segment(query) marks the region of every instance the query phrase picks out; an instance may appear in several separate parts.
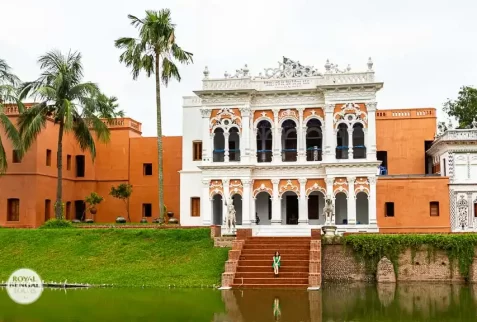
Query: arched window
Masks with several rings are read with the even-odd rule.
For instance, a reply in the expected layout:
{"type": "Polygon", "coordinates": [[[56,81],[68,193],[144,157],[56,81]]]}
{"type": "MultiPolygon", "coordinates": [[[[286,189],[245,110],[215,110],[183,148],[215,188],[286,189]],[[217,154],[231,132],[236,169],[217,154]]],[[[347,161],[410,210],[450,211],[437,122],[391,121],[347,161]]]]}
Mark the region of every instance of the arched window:
{"type": "Polygon", "coordinates": [[[355,159],[359,159],[366,158],[366,151],[364,133],[363,125],[361,123],[357,123],[353,125],[353,137],[352,135],[353,143],[353,158],[355,159]]]}
{"type": "Polygon", "coordinates": [[[272,140],[273,138],[271,125],[269,121],[263,120],[257,124],[257,134],[256,138],[257,146],[257,162],[272,162],[272,140]]]}
{"type": "Polygon", "coordinates": [[[307,161],[322,161],[322,145],[323,141],[322,134],[322,125],[320,121],[316,119],[312,119],[307,122],[306,143],[307,161]]]}
{"type": "Polygon", "coordinates": [[[289,161],[297,161],[297,138],[296,123],[292,120],[286,120],[282,125],[282,161],[286,162],[289,161]]]}
{"type": "Polygon", "coordinates": [[[348,159],[348,127],[346,124],[342,123],[338,125],[337,132],[337,138],[336,155],[336,159],[348,159]]]}
{"type": "Polygon", "coordinates": [[[224,132],[222,128],[218,128],[214,130],[214,137],[213,141],[214,143],[213,158],[213,162],[224,162],[225,142],[224,132]]]}
{"type": "Polygon", "coordinates": [[[238,129],[234,127],[232,127],[229,131],[228,143],[229,157],[229,161],[240,161],[240,138],[238,129]]]}

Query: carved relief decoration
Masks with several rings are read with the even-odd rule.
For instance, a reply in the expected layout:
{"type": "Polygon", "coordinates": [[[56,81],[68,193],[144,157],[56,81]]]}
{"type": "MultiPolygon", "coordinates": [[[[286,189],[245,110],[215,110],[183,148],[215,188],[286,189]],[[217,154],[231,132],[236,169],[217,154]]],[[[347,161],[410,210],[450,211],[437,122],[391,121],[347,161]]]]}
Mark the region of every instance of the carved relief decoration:
{"type": "Polygon", "coordinates": [[[235,127],[240,131],[242,126],[241,117],[238,113],[231,108],[227,107],[223,107],[211,118],[210,123],[210,128],[212,133],[217,128],[223,128],[224,132],[228,132],[230,128],[235,127]]]}
{"type": "Polygon", "coordinates": [[[253,198],[255,199],[258,194],[262,192],[266,192],[271,196],[273,196],[273,192],[272,185],[270,181],[271,180],[254,180],[253,187],[254,187],[253,194],[253,198]]]}
{"type": "Polygon", "coordinates": [[[298,196],[300,195],[299,190],[299,185],[297,181],[298,180],[281,180],[279,185],[279,195],[281,199],[282,195],[286,192],[289,191],[293,192],[298,196]]]}
{"type": "Polygon", "coordinates": [[[346,194],[347,197],[348,195],[348,186],[347,179],[345,178],[335,178],[335,180],[333,186],[333,192],[334,196],[341,192],[346,194]]]}
{"type": "Polygon", "coordinates": [[[241,180],[230,180],[229,188],[230,196],[231,197],[236,194],[243,196],[243,186],[241,180]]]}
{"type": "Polygon", "coordinates": [[[307,197],[308,196],[313,192],[316,191],[321,192],[326,198],[327,194],[325,184],[323,179],[309,179],[306,186],[307,186],[305,193],[307,197]]]}
{"type": "Polygon", "coordinates": [[[337,129],[338,125],[343,123],[348,125],[348,128],[352,128],[355,123],[362,123],[365,128],[367,124],[367,116],[366,112],[362,111],[359,105],[354,103],[347,103],[341,107],[339,111],[334,114],[334,124],[337,129]]]}
{"type": "Polygon", "coordinates": [[[278,62],[278,68],[264,68],[264,74],[260,73],[256,78],[272,79],[289,78],[302,77],[323,76],[317,69],[312,66],[305,66],[301,65],[299,61],[294,61],[288,58],[283,57],[283,62],[278,62]]]}
{"type": "Polygon", "coordinates": [[[316,119],[320,121],[322,127],[324,126],[323,109],[319,108],[315,108],[317,109],[305,109],[304,114],[304,120],[303,122],[304,126],[312,119],[316,119]]]}
{"type": "Polygon", "coordinates": [[[466,200],[464,195],[460,195],[457,201],[457,202],[458,224],[460,228],[464,228],[464,229],[468,227],[469,209],[469,205],[467,200],[466,200]]]}
{"type": "Polygon", "coordinates": [[[217,194],[221,195],[222,197],[224,196],[223,189],[223,184],[221,180],[211,180],[209,188],[209,195],[212,200],[212,197],[217,194]]]}
{"type": "Polygon", "coordinates": [[[359,178],[357,178],[355,182],[355,195],[356,195],[361,192],[367,193],[368,197],[370,192],[369,187],[369,182],[367,178],[363,177],[359,178]]]}
{"type": "Polygon", "coordinates": [[[296,126],[298,126],[298,119],[299,117],[297,111],[295,110],[289,109],[285,109],[287,110],[281,110],[279,113],[279,122],[281,123],[289,119],[295,121],[296,126]]]}
{"type": "Polygon", "coordinates": [[[261,110],[259,111],[254,111],[254,118],[253,116],[254,124],[254,129],[260,121],[265,120],[269,121],[271,126],[273,126],[274,121],[273,120],[273,112],[270,110],[261,110]]]}

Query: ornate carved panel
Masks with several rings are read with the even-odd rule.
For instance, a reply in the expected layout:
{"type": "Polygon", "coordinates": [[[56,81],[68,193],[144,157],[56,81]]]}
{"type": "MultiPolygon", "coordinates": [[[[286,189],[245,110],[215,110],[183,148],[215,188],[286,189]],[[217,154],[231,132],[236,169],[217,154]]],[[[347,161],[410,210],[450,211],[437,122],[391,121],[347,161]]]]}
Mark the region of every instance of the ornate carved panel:
{"type": "Polygon", "coordinates": [[[231,179],[229,185],[229,189],[230,197],[231,197],[236,194],[243,196],[243,186],[241,180],[233,179],[231,179]]]}
{"type": "Polygon", "coordinates": [[[334,121],[335,127],[342,123],[347,124],[349,129],[356,123],[362,123],[364,127],[367,127],[367,117],[366,108],[364,104],[349,103],[342,105],[338,104],[335,106],[334,121]]]}
{"type": "Polygon", "coordinates": [[[253,120],[254,124],[261,120],[267,119],[271,124],[271,126],[273,126],[274,120],[274,116],[273,111],[269,110],[256,110],[255,112],[254,110],[253,120]]]}
{"type": "Polygon", "coordinates": [[[370,189],[369,186],[369,182],[367,178],[365,177],[357,177],[355,181],[355,195],[356,195],[361,192],[363,192],[367,194],[369,196],[370,189]]]}
{"type": "Polygon", "coordinates": [[[469,204],[467,200],[466,201],[466,196],[462,194],[461,193],[458,197],[457,202],[458,227],[466,229],[468,227],[469,213],[469,204]]]}
{"type": "Polygon", "coordinates": [[[223,185],[222,180],[211,180],[210,182],[209,191],[209,195],[211,199],[214,195],[219,194],[223,197],[224,197],[223,189],[223,185]]]}
{"type": "Polygon", "coordinates": [[[228,132],[231,127],[236,127],[240,131],[242,126],[240,110],[237,108],[232,108],[224,107],[220,109],[214,109],[211,114],[210,125],[210,131],[213,132],[216,128],[220,128],[224,129],[224,132],[228,132]]]}
{"type": "Polygon", "coordinates": [[[348,197],[348,183],[346,178],[338,177],[340,178],[335,178],[335,180],[333,184],[333,188],[334,196],[335,196],[339,193],[345,193],[348,197]]]}
{"type": "Polygon", "coordinates": [[[257,195],[262,192],[266,192],[271,196],[273,196],[273,186],[270,180],[266,179],[268,180],[254,180],[253,187],[253,198],[256,198],[257,195]]]}
{"type": "Polygon", "coordinates": [[[299,184],[298,180],[294,179],[291,179],[287,180],[280,180],[279,187],[279,195],[281,198],[283,194],[288,191],[294,192],[297,196],[300,196],[299,190],[299,184]]]}
{"type": "Polygon", "coordinates": [[[291,120],[295,121],[297,127],[298,125],[299,115],[297,110],[291,109],[287,109],[285,110],[280,110],[279,113],[279,122],[282,122],[287,119],[291,119],[291,120]]]}
{"type": "Polygon", "coordinates": [[[306,124],[309,120],[314,119],[319,119],[322,124],[323,127],[324,125],[324,113],[323,108],[306,108],[303,114],[304,124],[306,127],[306,124]]]}
{"type": "Polygon", "coordinates": [[[321,178],[322,179],[308,179],[307,183],[306,184],[306,196],[309,196],[312,192],[316,191],[321,192],[326,198],[327,193],[326,191],[326,187],[325,180],[321,178]]]}

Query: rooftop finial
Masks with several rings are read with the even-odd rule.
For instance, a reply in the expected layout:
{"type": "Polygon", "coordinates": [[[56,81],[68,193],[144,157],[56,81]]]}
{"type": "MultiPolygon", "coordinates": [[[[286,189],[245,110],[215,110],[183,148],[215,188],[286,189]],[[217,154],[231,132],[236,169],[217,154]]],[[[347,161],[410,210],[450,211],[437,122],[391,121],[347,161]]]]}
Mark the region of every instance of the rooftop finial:
{"type": "Polygon", "coordinates": [[[205,66],[205,68],[203,72],[204,76],[204,79],[208,79],[209,73],[208,66],[205,66]]]}
{"type": "Polygon", "coordinates": [[[367,63],[368,69],[368,71],[372,71],[373,69],[372,70],[373,66],[373,62],[370,56],[367,63]]]}
{"type": "Polygon", "coordinates": [[[327,59],[325,66],[326,72],[330,72],[331,65],[329,61],[329,59],[327,59]]]}

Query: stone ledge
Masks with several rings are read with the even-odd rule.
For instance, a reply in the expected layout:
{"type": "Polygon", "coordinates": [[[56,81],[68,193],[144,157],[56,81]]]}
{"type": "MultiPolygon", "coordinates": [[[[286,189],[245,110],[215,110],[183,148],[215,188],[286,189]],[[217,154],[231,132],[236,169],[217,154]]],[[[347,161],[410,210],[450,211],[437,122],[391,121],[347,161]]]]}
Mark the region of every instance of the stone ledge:
{"type": "Polygon", "coordinates": [[[214,237],[214,247],[221,247],[232,248],[233,244],[234,240],[235,242],[235,237],[214,237]]]}

